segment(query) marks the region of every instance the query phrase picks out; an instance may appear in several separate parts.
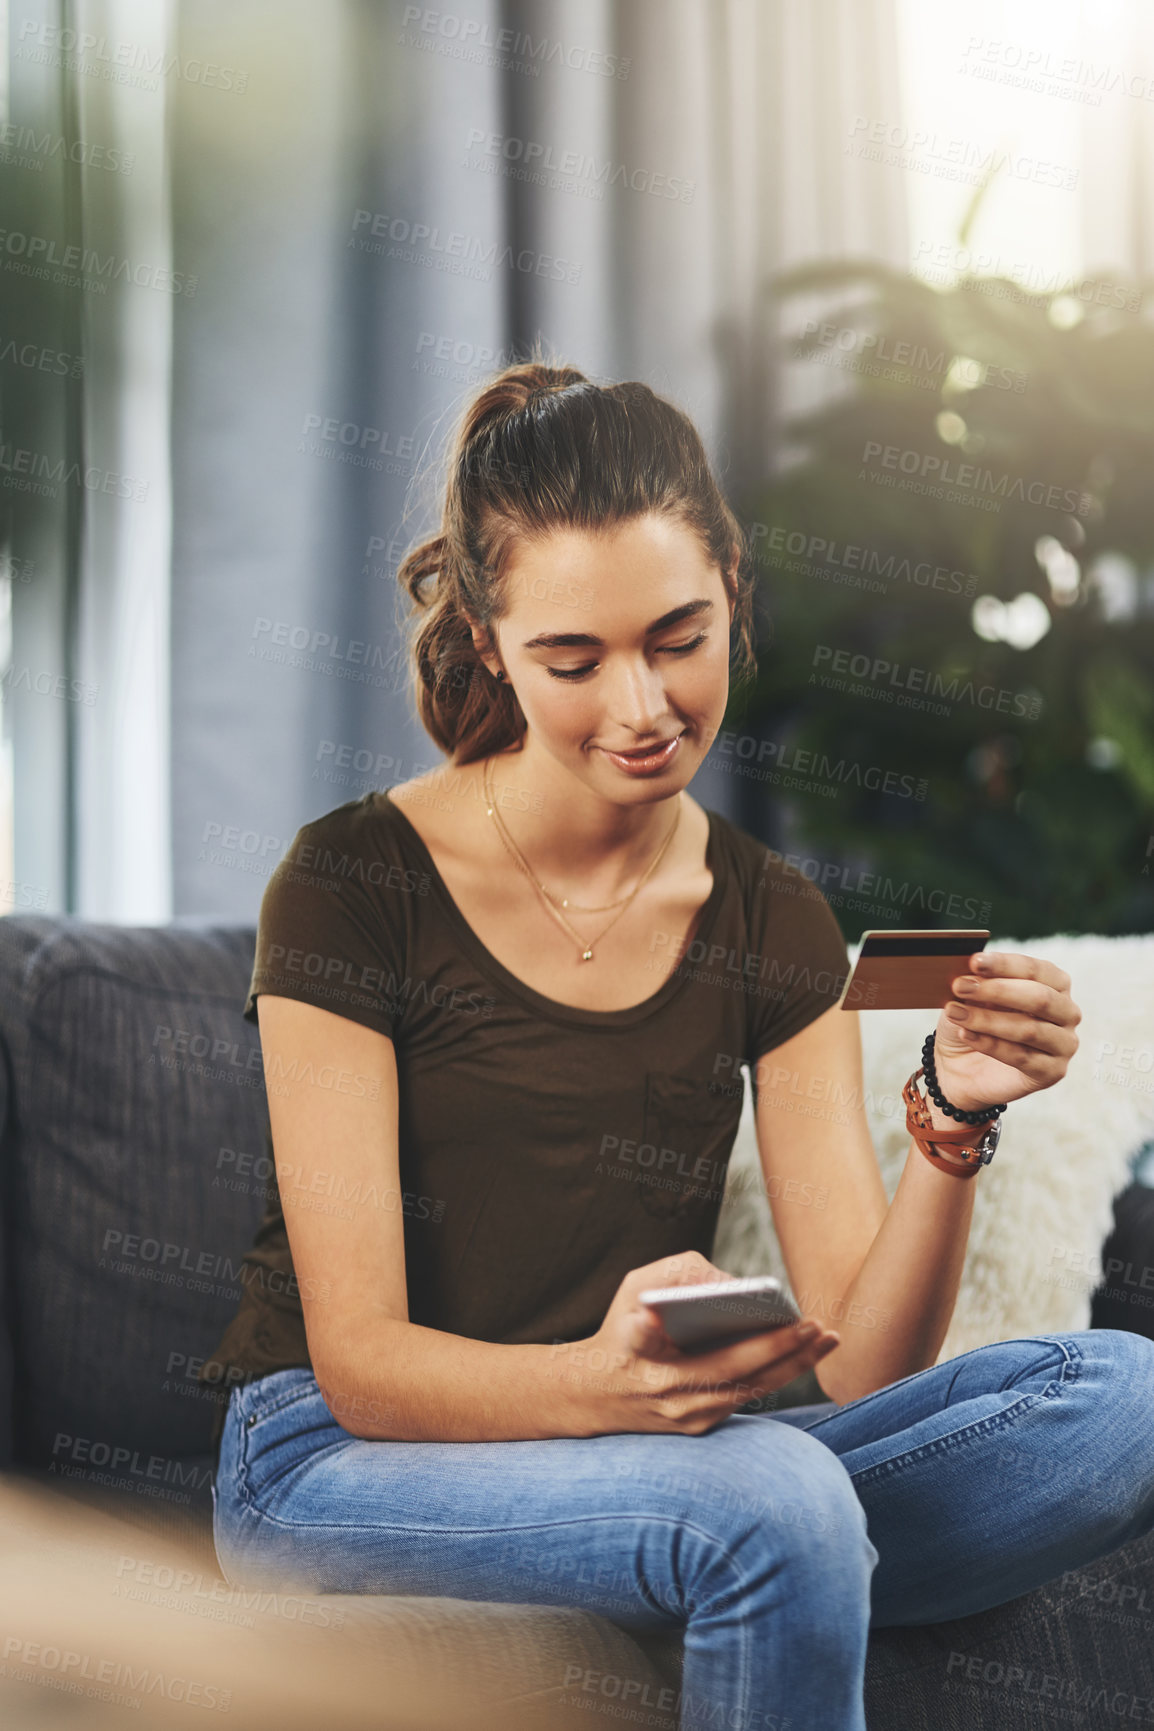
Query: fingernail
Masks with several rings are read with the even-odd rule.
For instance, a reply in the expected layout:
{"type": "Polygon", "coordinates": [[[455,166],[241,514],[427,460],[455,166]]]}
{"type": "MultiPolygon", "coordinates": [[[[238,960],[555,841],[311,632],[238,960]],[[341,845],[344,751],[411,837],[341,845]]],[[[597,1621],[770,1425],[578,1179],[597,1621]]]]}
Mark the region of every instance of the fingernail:
{"type": "Polygon", "coordinates": [[[967,977],[961,977],[955,981],[954,986],[955,992],[961,994],[967,993],[973,991],[978,983],[975,979],[967,977]]]}
{"type": "Polygon", "coordinates": [[[802,1339],[811,1339],[817,1336],[820,1332],[820,1325],[812,1321],[807,1321],[800,1326],[799,1334],[802,1339]]]}

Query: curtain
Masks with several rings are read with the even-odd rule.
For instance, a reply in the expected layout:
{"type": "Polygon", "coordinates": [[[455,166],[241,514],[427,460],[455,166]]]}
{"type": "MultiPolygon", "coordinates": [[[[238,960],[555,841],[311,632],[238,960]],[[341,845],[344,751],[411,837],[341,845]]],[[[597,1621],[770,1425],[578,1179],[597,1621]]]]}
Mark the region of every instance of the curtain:
{"type": "Polygon", "coordinates": [[[1084,169],[1080,179],[1080,210],[1087,270],[1092,276],[1114,270],[1136,277],[1154,277],[1154,13],[1148,5],[1125,0],[1108,0],[1080,14],[1081,38],[1075,74],[1077,91],[1088,99],[1079,106],[1084,169]]]}
{"type": "MultiPolygon", "coordinates": [[[[16,752],[18,869],[46,884],[50,907],[141,923],[186,914],[254,921],[263,883],[300,824],[347,800],[431,768],[441,757],[410,712],[394,574],[405,547],[433,521],[429,472],[455,409],[483,376],[536,337],[598,379],[640,378],[680,402],[699,426],[724,488],[736,500],[773,464],[788,403],[777,376],[766,277],[798,259],[864,253],[904,267],[908,254],[901,181],[868,176],[843,147],[855,115],[896,111],[893,0],[473,0],[453,11],[380,0],[203,0],[166,7],[120,0],[45,1],[37,19],[104,37],[102,72],[13,58],[13,113],[58,103],[58,121],[134,152],[133,172],[100,180],[84,162],[60,174],[58,231],[99,237],[163,276],[166,288],[111,283],[98,310],[80,290],[57,290],[50,317],[85,356],[83,376],[24,393],[19,414],[57,419],[58,435],[103,467],[148,483],[143,502],[77,489],[14,533],[35,566],[36,582],[14,586],[13,661],[30,658],[97,686],[92,704],[4,692],[16,752]],[[119,66],[154,71],[154,90],[116,81],[119,66]],[[164,68],[140,51],[168,41],[164,68]]],[[[707,762],[692,785],[700,801],[741,820],[735,780],[707,762]]]]}
{"type": "Polygon", "coordinates": [[[171,10],[167,0],[43,0],[11,14],[8,21],[8,108],[0,166],[3,190],[3,415],[5,535],[11,604],[11,640],[1,688],[6,733],[13,745],[15,868],[9,910],[69,911],[118,921],[159,922],[171,911],[169,684],[169,382],[173,299],[166,126],[171,10]]]}

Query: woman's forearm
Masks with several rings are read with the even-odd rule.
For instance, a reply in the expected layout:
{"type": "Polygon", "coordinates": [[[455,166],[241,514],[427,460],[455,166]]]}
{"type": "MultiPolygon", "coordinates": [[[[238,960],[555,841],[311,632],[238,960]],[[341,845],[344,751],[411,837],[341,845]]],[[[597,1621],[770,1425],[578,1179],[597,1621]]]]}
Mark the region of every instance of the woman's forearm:
{"type": "MultiPolygon", "coordinates": [[[[903,1173],[884,1219],[855,1278],[828,1322],[841,1336],[841,1343],[822,1364],[817,1376],[822,1387],[840,1405],[935,1363],[953,1316],[966,1253],[976,1189],[983,1177],[957,1178],[934,1167],[911,1141],[903,1173]]],[[[936,1128],[957,1128],[934,1108],[933,1117],[936,1128]]]]}
{"type": "Polygon", "coordinates": [[[374,1440],[437,1441],[484,1441],[550,1438],[583,1434],[584,1416],[576,1382],[567,1366],[576,1347],[533,1344],[513,1345],[485,1342],[382,1316],[356,1330],[356,1342],[331,1363],[313,1366],[323,1397],[337,1421],[352,1434],[374,1440]]]}

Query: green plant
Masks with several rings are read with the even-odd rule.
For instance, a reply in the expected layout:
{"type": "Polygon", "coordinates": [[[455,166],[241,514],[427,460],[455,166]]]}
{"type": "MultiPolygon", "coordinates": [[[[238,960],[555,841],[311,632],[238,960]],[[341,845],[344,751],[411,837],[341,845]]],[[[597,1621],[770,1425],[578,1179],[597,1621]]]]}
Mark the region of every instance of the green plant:
{"type": "Polygon", "coordinates": [[[834,901],[849,939],[872,925],[962,925],[982,903],[994,932],[1039,936],[1058,931],[1124,932],[1154,930],[1154,706],[1154,330],[1145,315],[1145,284],[1088,281],[1041,294],[1005,278],[964,277],[944,289],[866,260],[799,268],[774,280],[775,310],[791,319],[797,297],[842,297],[793,340],[794,357],[834,368],[846,388],[787,424],[782,468],[739,503],[752,527],[764,629],[755,681],[734,695],[726,726],[773,743],[777,760],[812,752],[819,772],[800,790],[767,786],[777,824],[822,863],[853,861],[893,880],[955,894],[970,911],[900,895],[886,918],[861,895],[834,901]],[[889,788],[861,783],[864,765],[888,773],[889,788]]]}

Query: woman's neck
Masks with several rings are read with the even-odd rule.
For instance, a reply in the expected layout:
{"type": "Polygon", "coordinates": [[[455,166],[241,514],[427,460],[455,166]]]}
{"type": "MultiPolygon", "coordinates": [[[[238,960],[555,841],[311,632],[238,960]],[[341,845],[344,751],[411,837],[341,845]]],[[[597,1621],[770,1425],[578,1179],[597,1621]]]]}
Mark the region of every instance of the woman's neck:
{"type": "Polygon", "coordinates": [[[482,810],[487,806],[486,780],[496,812],[541,882],[580,882],[583,900],[602,902],[627,892],[668,837],[685,801],[679,793],[624,803],[610,801],[544,752],[534,751],[530,743],[519,750],[499,753],[488,760],[466,765],[457,773],[468,779],[468,792],[482,810]]]}

